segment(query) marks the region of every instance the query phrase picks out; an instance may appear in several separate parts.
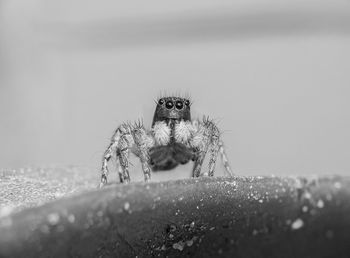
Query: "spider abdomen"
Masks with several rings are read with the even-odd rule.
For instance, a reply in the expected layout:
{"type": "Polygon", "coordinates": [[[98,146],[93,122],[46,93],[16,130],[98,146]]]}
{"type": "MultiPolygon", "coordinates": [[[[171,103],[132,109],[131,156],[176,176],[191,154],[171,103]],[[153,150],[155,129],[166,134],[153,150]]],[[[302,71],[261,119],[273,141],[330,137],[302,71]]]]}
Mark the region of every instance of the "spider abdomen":
{"type": "Polygon", "coordinates": [[[174,142],[168,145],[151,147],[150,152],[150,165],[153,171],[170,170],[174,168],[178,165],[187,163],[195,158],[195,152],[183,144],[174,142]]]}

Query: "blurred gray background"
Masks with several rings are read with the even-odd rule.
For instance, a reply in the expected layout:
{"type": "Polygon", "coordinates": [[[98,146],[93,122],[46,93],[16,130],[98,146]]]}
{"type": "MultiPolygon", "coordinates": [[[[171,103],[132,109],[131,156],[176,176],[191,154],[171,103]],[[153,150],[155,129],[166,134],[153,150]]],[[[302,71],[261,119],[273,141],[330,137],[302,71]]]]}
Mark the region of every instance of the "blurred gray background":
{"type": "Polygon", "coordinates": [[[98,169],[103,152],[114,130],[121,122],[141,118],[150,126],[155,105],[153,100],[161,94],[190,94],[193,101],[193,117],[208,115],[219,122],[231,164],[236,173],[244,175],[261,174],[350,174],[350,1],[329,1],[206,1],[202,0],[165,2],[152,0],[140,3],[120,1],[88,1],[0,0],[0,168],[18,168],[30,165],[42,166],[54,164],[87,166],[98,169]]]}

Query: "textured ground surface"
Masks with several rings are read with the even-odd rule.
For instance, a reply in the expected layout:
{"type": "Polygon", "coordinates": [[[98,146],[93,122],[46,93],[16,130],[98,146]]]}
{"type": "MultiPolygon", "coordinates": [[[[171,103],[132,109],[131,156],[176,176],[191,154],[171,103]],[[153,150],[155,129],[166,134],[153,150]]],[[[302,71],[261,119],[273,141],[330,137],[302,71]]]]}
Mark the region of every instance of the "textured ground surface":
{"type": "Polygon", "coordinates": [[[96,173],[80,168],[71,168],[61,171],[56,168],[51,169],[13,172],[4,172],[2,176],[3,193],[7,194],[3,200],[4,205],[0,223],[0,257],[205,257],[348,257],[350,250],[348,243],[350,236],[350,179],[345,177],[283,178],[271,177],[200,178],[154,183],[134,183],[127,185],[112,185],[96,190],[96,173]],[[14,206],[15,211],[30,206],[35,207],[5,216],[9,205],[14,206]],[[46,202],[54,199],[59,199],[37,207],[38,203],[46,202]],[[8,198],[10,192],[19,193],[13,198],[8,198]]]}
{"type": "Polygon", "coordinates": [[[96,188],[98,184],[98,171],[92,169],[79,167],[59,167],[55,166],[42,168],[38,167],[24,168],[16,170],[0,170],[0,217],[10,212],[19,211],[27,207],[34,207],[65,196],[68,196],[96,188]]]}
{"type": "MultiPolygon", "coordinates": [[[[99,169],[75,166],[46,166],[44,167],[34,167],[22,168],[15,170],[0,170],[0,217],[6,215],[11,212],[17,212],[29,207],[35,207],[48,202],[98,188],[100,177],[99,169]]],[[[188,164],[174,170],[161,172],[162,173],[153,173],[152,178],[152,182],[166,181],[170,179],[180,179],[189,178],[192,164],[188,164]]],[[[143,181],[143,174],[141,171],[141,167],[138,162],[133,160],[134,165],[131,172],[132,182],[139,181],[143,181]]],[[[114,167],[111,163],[110,174],[108,178],[109,183],[113,184],[117,182],[117,174],[114,167]]],[[[218,166],[218,170],[215,175],[223,175],[222,167],[218,166]]]]}

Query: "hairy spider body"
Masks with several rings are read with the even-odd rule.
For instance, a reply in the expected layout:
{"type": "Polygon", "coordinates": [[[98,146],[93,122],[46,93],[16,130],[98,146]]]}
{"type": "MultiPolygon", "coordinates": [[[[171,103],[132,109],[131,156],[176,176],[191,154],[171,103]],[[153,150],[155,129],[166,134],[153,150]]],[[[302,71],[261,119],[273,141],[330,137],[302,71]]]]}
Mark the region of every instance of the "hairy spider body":
{"type": "Polygon", "coordinates": [[[101,186],[107,183],[108,168],[107,164],[114,152],[116,153],[120,182],[130,182],[129,167],[129,152],[131,152],[139,158],[141,163],[145,181],[149,181],[151,176],[151,171],[171,170],[180,164],[187,164],[190,160],[194,161],[193,173],[193,177],[197,177],[201,175],[201,169],[205,156],[209,150],[209,165],[208,172],[202,174],[205,175],[213,176],[218,153],[220,152],[225,169],[231,176],[232,174],[224,150],[219,130],[213,121],[207,118],[200,120],[191,120],[190,107],[190,100],[178,97],[165,97],[158,100],[152,124],[151,130],[146,130],[141,122],[133,124],[125,123],[119,126],[112,137],[111,142],[104,154],[102,164],[101,186]]]}
{"type": "Polygon", "coordinates": [[[172,143],[166,146],[157,146],[150,149],[150,164],[153,172],[165,170],[170,170],[176,167],[180,164],[183,165],[187,163],[191,160],[194,161],[195,157],[195,154],[193,150],[189,149],[186,145],[178,143],[172,143]]]}

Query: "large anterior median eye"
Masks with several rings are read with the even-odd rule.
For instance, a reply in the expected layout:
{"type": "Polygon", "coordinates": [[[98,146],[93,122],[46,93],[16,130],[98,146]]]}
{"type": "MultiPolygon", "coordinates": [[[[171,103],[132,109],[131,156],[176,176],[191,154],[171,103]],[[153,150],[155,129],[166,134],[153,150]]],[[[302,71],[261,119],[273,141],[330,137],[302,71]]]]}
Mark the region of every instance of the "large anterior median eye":
{"type": "Polygon", "coordinates": [[[183,107],[183,102],[179,100],[177,101],[176,102],[175,106],[176,108],[177,109],[181,110],[183,107]]]}
{"type": "Polygon", "coordinates": [[[174,103],[170,100],[168,101],[167,101],[165,106],[166,106],[167,109],[172,109],[174,105],[174,103]]]}

